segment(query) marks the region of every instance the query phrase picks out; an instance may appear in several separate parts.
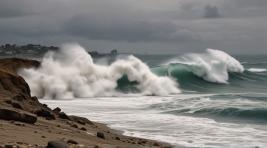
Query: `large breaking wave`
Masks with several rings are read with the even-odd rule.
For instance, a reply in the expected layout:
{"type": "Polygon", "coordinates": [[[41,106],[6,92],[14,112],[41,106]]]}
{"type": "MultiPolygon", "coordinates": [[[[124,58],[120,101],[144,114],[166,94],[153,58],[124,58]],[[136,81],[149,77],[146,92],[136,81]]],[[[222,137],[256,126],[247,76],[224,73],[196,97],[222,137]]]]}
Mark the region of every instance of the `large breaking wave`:
{"type": "Polygon", "coordinates": [[[127,80],[131,82],[136,82],[135,87],[139,93],[146,95],[166,95],[174,93],[179,93],[180,91],[176,82],[169,77],[163,76],[158,76],[151,71],[147,65],[137,58],[133,56],[129,56],[124,59],[117,60],[110,65],[106,66],[95,64],[91,56],[80,46],[76,44],[66,44],[57,52],[50,52],[45,55],[42,61],[40,69],[25,69],[20,72],[22,76],[26,79],[31,89],[32,95],[42,98],[63,98],[84,97],[107,96],[111,96],[118,95],[120,92],[116,89],[118,85],[117,81],[124,76],[127,76],[127,80]]]}
{"type": "Polygon", "coordinates": [[[205,53],[198,53],[188,54],[172,59],[157,67],[150,68],[139,59],[132,55],[124,58],[118,59],[108,65],[104,65],[96,64],[86,50],[77,44],[66,44],[57,52],[50,52],[46,54],[42,60],[41,65],[38,69],[23,69],[20,73],[26,80],[29,84],[33,95],[42,98],[64,98],[85,97],[108,96],[115,96],[120,95],[123,93],[138,93],[144,95],[167,95],[180,93],[179,82],[183,86],[187,85],[187,88],[201,87],[205,81],[216,83],[224,84],[228,83],[229,74],[234,73],[240,73],[244,72],[244,68],[239,61],[222,51],[213,49],[207,49],[205,53]]]}
{"type": "Polygon", "coordinates": [[[240,64],[240,62],[226,53],[222,51],[214,49],[207,49],[205,53],[197,54],[195,53],[191,54],[187,54],[178,58],[174,59],[171,60],[163,65],[167,65],[167,71],[169,75],[172,75],[172,72],[179,71],[184,71],[191,72],[195,75],[202,78],[207,81],[211,82],[220,83],[227,83],[227,82],[229,78],[229,74],[230,72],[241,73],[244,71],[244,67],[240,64]]]}

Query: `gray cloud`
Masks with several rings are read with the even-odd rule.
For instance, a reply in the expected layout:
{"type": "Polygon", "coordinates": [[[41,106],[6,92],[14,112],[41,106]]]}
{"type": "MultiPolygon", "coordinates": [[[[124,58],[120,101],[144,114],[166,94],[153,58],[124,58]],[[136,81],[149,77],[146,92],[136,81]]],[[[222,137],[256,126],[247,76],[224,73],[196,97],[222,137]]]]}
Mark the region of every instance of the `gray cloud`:
{"type": "Polygon", "coordinates": [[[79,36],[90,39],[95,40],[107,40],[116,41],[137,42],[156,41],[163,42],[167,41],[168,42],[178,42],[191,41],[195,40],[193,33],[188,30],[179,27],[171,22],[144,20],[124,19],[116,18],[110,19],[112,20],[106,19],[105,20],[99,19],[91,18],[86,15],[78,15],[69,20],[66,24],[65,28],[64,28],[67,33],[74,36],[79,36]]]}
{"type": "Polygon", "coordinates": [[[134,52],[172,53],[197,51],[207,47],[224,49],[230,52],[237,53],[245,53],[266,52],[267,44],[267,0],[203,0],[199,1],[191,0],[166,0],[162,1],[148,0],[144,1],[134,0],[92,0],[88,1],[80,0],[18,0],[2,0],[0,3],[0,43],[8,42],[13,43],[20,43],[33,42],[57,45],[67,41],[74,41],[82,43],[86,47],[99,49],[104,48],[136,49],[132,51],[134,52]],[[221,18],[219,19],[206,19],[208,18],[221,18]]]}
{"type": "Polygon", "coordinates": [[[0,18],[1,18],[18,17],[30,15],[34,14],[34,13],[31,9],[26,6],[28,5],[22,2],[23,1],[9,0],[2,0],[0,3],[0,18]]]}
{"type": "Polygon", "coordinates": [[[218,8],[215,6],[207,5],[204,9],[204,17],[207,18],[220,18],[221,17],[221,13],[220,15],[218,8]]]}

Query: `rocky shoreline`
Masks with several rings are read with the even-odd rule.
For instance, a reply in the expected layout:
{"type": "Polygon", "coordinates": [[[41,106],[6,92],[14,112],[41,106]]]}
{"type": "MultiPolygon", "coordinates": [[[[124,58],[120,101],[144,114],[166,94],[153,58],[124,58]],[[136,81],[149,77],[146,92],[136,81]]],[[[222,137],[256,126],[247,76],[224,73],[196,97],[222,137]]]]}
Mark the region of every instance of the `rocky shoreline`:
{"type": "Polygon", "coordinates": [[[142,148],[146,147],[165,148],[171,148],[172,146],[166,143],[139,138],[125,136],[118,132],[109,128],[103,124],[94,122],[82,117],[72,116],[66,114],[59,108],[51,109],[46,105],[39,102],[37,98],[31,95],[29,86],[22,77],[17,74],[19,69],[24,68],[36,67],[40,66],[40,62],[34,60],[30,60],[14,58],[10,58],[8,59],[0,59],[0,147],[12,148],[13,147],[35,147],[60,148],[71,147],[106,148],[142,148]]]}

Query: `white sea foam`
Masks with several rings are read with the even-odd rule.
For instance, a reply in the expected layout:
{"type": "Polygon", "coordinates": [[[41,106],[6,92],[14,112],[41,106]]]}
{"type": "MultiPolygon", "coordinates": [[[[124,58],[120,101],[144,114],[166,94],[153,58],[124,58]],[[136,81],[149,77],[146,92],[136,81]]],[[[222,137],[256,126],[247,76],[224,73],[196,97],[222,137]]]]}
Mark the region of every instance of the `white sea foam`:
{"type": "Polygon", "coordinates": [[[36,69],[24,69],[20,71],[20,73],[28,83],[31,89],[32,95],[42,98],[65,98],[84,97],[107,96],[112,96],[120,94],[116,90],[117,84],[117,80],[121,78],[123,75],[127,75],[130,81],[137,81],[138,83],[137,87],[141,94],[148,95],[166,95],[180,92],[178,85],[175,81],[167,77],[161,77],[156,75],[150,71],[149,67],[136,57],[132,56],[128,56],[127,58],[118,60],[107,66],[99,65],[94,63],[91,56],[86,51],[86,50],[77,44],[66,44],[57,52],[50,52],[45,55],[42,61],[40,68],[36,69]]]}
{"type": "Polygon", "coordinates": [[[248,71],[253,72],[259,73],[262,72],[266,72],[267,70],[267,69],[261,68],[249,68],[248,71]]]}
{"type": "Polygon", "coordinates": [[[195,53],[187,54],[181,57],[168,61],[165,65],[168,64],[180,63],[183,64],[188,65],[188,69],[187,70],[192,72],[196,75],[203,78],[205,80],[210,82],[221,83],[228,83],[229,76],[229,72],[234,72],[241,73],[244,71],[244,67],[240,64],[240,62],[228,54],[220,50],[214,49],[207,49],[205,53],[195,53]]]}
{"type": "Polygon", "coordinates": [[[266,147],[267,143],[267,132],[265,124],[251,124],[248,122],[240,120],[240,122],[230,122],[231,120],[226,120],[222,122],[217,121],[211,118],[197,117],[187,115],[185,116],[174,111],[177,109],[185,108],[194,109],[205,107],[226,106],[230,104],[235,105],[245,105],[254,106],[260,104],[264,106],[261,101],[255,104],[255,101],[247,102],[243,103],[244,99],[240,102],[232,99],[207,99],[212,96],[212,94],[176,94],[178,95],[165,97],[159,96],[137,96],[131,97],[127,96],[123,97],[101,97],[88,99],[60,100],[41,100],[41,102],[47,104],[53,108],[60,106],[66,113],[88,118],[93,121],[97,121],[106,124],[112,128],[123,131],[126,135],[158,140],[170,143],[179,147],[202,147],[239,148],[241,144],[244,148],[260,147],[266,147]]]}

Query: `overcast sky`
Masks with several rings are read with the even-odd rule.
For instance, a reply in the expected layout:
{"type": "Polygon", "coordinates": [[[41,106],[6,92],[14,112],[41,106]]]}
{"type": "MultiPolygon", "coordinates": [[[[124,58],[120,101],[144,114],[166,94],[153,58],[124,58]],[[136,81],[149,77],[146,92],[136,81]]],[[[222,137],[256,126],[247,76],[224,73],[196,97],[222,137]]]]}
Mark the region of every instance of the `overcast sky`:
{"type": "Polygon", "coordinates": [[[118,48],[120,52],[156,53],[157,54],[195,52],[200,52],[207,48],[214,48],[223,50],[231,53],[254,54],[267,53],[267,0],[0,0],[0,44],[7,43],[14,43],[18,44],[35,43],[49,45],[58,45],[68,42],[77,42],[89,49],[96,49],[103,51],[118,48]]]}

